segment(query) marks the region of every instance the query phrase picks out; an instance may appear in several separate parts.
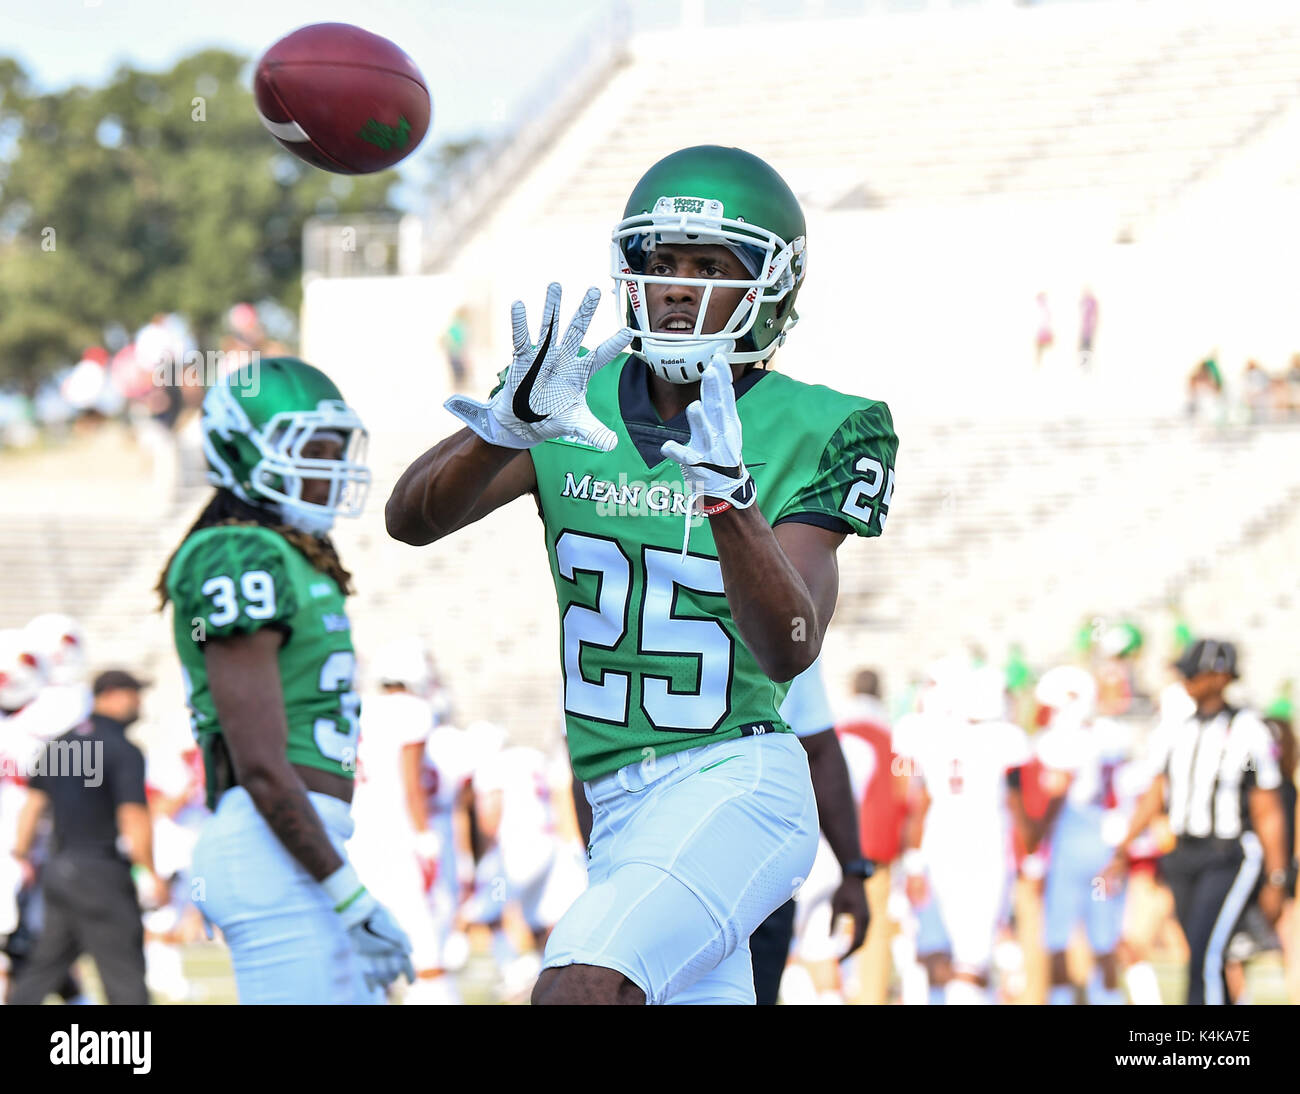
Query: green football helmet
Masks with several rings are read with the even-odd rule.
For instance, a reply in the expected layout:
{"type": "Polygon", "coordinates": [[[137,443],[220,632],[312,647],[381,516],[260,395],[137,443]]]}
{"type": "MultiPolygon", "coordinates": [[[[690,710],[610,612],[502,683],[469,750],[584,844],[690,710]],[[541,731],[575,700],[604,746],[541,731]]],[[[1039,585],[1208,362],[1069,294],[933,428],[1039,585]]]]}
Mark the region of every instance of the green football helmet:
{"type": "Polygon", "coordinates": [[[732,363],[759,362],[771,357],[797,319],[793,305],[806,270],[805,222],[799,203],[787,184],[766,162],[740,149],[699,145],[673,153],[652,166],[635,187],[612,237],[612,273],[616,295],[626,289],[628,325],[640,334],[631,350],[663,378],[674,383],[697,382],[714,353],[722,351],[732,363]],[[703,279],[645,275],[646,258],[659,243],[722,245],[736,254],[751,274],[751,280],[703,279]],[[651,332],[644,286],[659,283],[699,286],[702,296],[693,332],[651,332]],[[701,331],[711,292],[717,288],[745,288],[747,293],[720,332],[701,331]]]}
{"type": "Polygon", "coordinates": [[[250,504],[272,506],[287,525],[320,537],[329,532],[336,516],[356,517],[361,514],[372,475],[364,463],[368,435],[356,412],[346,405],[337,386],[320,370],[300,360],[286,357],[257,360],[233,371],[208,390],[203,403],[201,426],[210,483],[228,489],[250,504]],[[303,457],[302,448],[312,439],[331,439],[342,443],[343,456],[336,460],[303,457]],[[330,487],[328,501],[318,504],[302,499],[305,480],[327,480],[330,487]]]}

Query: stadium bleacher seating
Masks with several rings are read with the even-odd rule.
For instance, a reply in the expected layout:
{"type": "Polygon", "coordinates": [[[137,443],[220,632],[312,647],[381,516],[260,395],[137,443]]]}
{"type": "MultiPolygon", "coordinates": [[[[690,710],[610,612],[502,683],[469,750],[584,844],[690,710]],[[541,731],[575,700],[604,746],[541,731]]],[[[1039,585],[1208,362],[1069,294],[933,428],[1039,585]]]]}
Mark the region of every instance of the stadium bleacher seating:
{"type": "MultiPolygon", "coordinates": [[[[805,321],[776,363],[796,375],[888,397],[902,437],[895,508],[885,537],[842,551],[842,596],[827,652],[827,675],[836,693],[857,663],[878,663],[896,684],[928,658],[975,639],[995,658],[1014,640],[1040,665],[1065,655],[1078,620],[1094,613],[1127,613],[1158,629],[1166,602],[1177,598],[1193,625],[1241,639],[1248,683],[1262,699],[1289,669],[1289,637],[1300,629],[1300,589],[1296,588],[1300,431],[1289,425],[1214,430],[1175,417],[1195,331],[1148,370],[1146,357],[1180,333],[1157,315],[1123,316],[1118,286],[1142,288],[1142,274],[1102,284],[1103,336],[1111,339],[1099,372],[1064,389],[1037,390],[1029,371],[1028,308],[1036,272],[1022,271],[1000,301],[979,297],[1006,335],[983,343],[939,385],[902,354],[909,331],[949,331],[957,349],[965,314],[936,323],[932,312],[963,289],[936,276],[933,300],[902,321],[870,294],[846,296],[853,258],[835,250],[837,236],[870,229],[874,286],[892,277],[891,261],[912,262],[908,233],[946,207],[933,232],[952,244],[934,264],[977,245],[994,281],[1022,259],[994,254],[985,226],[1041,208],[1073,208],[1062,237],[1112,246],[1118,232],[1141,241],[1300,118],[1300,18],[1291,4],[1057,5],[1053,9],[785,22],[737,28],[705,66],[654,31],[637,36],[597,92],[545,141],[502,199],[459,226],[439,277],[421,281],[423,308],[391,308],[422,324],[418,338],[391,322],[376,350],[407,369],[433,370],[429,331],[463,301],[481,318],[474,384],[485,389],[504,356],[508,302],[556,276],[568,296],[605,275],[608,232],[634,179],[653,159],[685,143],[736,143],[780,163],[817,225],[805,321]],[[864,366],[840,352],[835,316],[865,310],[864,366]],[[576,242],[561,255],[540,242],[560,234],[576,242]],[[871,328],[893,322],[892,341],[872,341],[871,328]],[[1024,398],[994,399],[1009,386],[1024,398]]],[[[387,539],[382,510],[393,480],[408,461],[452,427],[431,380],[415,399],[385,371],[359,369],[335,330],[350,314],[309,284],[304,319],[305,353],[338,379],[376,433],[375,490],[364,518],[337,531],[344,562],[358,575],[353,621],[360,653],[411,631],[428,637],[464,718],[502,721],[519,740],[548,741],[559,727],[558,624],[537,520],[526,500],[430,549],[415,550],[387,539]]],[[[96,662],[124,661],[156,676],[158,710],[181,697],[168,628],[152,608],[156,570],[197,509],[204,491],[189,477],[163,503],[106,514],[69,496],[52,518],[17,503],[0,527],[0,625],[16,625],[39,610],[66,610],[86,620],[96,662]]],[[[1289,195],[1300,185],[1300,159],[1283,149],[1269,159],[1268,184],[1289,195]]],[[[1225,310],[1222,322],[1251,329],[1253,316],[1225,310]]],[[[1155,269],[1176,269],[1182,257],[1171,251],[1155,269]]],[[[379,290],[400,301],[404,278],[379,290]]],[[[618,321],[607,304],[596,325],[618,321]]]]}

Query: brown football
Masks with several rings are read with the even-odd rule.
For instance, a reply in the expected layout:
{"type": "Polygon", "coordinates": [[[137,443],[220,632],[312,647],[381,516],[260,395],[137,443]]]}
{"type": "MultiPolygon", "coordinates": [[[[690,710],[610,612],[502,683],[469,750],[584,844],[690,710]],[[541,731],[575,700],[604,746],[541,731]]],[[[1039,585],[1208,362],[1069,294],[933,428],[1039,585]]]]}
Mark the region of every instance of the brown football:
{"type": "Polygon", "coordinates": [[[337,173],[362,174],[383,170],[401,161],[419,145],[430,125],[433,105],[424,78],[415,63],[395,43],[350,24],[322,23],[300,28],[275,43],[259,61],[253,83],[260,121],[283,147],[312,165],[337,173]]]}

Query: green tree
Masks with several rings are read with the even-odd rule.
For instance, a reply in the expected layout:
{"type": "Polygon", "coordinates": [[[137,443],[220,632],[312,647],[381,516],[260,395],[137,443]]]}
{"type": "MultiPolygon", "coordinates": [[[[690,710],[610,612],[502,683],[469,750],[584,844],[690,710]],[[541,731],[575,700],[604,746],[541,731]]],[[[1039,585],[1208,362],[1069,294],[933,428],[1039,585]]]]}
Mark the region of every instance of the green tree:
{"type": "Polygon", "coordinates": [[[235,301],[274,298],[295,311],[301,299],[301,233],[305,218],[316,213],[387,212],[396,172],[359,176],[333,175],[300,162],[278,146],[260,125],[246,80],[248,60],[227,52],[210,49],[179,61],[168,73],[149,73],[122,66],[102,88],[75,87],[57,94],[33,95],[25,71],[13,60],[0,58],[0,379],[30,383],[101,339],[105,326],[116,321],[133,330],[159,311],[179,311],[191,320],[205,349],[210,346],[225,312],[235,301]]]}

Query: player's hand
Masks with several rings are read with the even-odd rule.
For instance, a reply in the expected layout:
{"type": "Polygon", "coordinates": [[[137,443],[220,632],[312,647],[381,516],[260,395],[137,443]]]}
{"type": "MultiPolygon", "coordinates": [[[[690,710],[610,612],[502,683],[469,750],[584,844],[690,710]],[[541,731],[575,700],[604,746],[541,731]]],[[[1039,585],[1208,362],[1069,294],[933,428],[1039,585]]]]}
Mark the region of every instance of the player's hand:
{"type": "Polygon", "coordinates": [[[1270,925],[1276,925],[1282,913],[1285,894],[1285,890],[1279,886],[1266,884],[1259,890],[1258,906],[1270,925]]]}
{"type": "Polygon", "coordinates": [[[692,500],[696,497],[728,502],[736,508],[746,508],[754,503],[756,492],[753,480],[743,462],[741,424],[738,416],[730,366],[724,353],[715,353],[700,380],[700,398],[688,406],[686,412],[691,431],[689,445],[668,441],[661,446],[661,454],[681,465],[686,489],[692,500]]]}
{"type": "Polygon", "coordinates": [[[411,959],[411,945],[406,935],[387,910],[374,899],[366,890],[342,915],[351,941],[361,960],[366,984],[370,989],[383,989],[403,974],[409,983],[414,983],[415,972],[411,959]]]}
{"type": "Polygon", "coordinates": [[[1102,877],[1105,882],[1108,893],[1122,882],[1128,871],[1129,865],[1127,853],[1123,850],[1117,848],[1111,860],[1102,872],[1102,877]]]}
{"type": "Polygon", "coordinates": [[[625,327],[588,354],[580,354],[580,344],[600,301],[600,290],[590,288],[561,339],[558,331],[561,285],[552,282],[548,287],[538,344],[531,343],[524,303],[515,300],[512,309],[514,356],[503,383],[487,404],[456,394],[443,405],[488,443],[512,449],[528,449],[547,439],[564,438],[608,452],[618,444],[615,433],[597,419],[587,406],[586,393],[590,377],[620,354],[632,340],[633,332],[625,327]]]}
{"type": "Polygon", "coordinates": [[[411,958],[411,945],[405,933],[389,913],[360,882],[352,866],[346,862],[337,871],[321,882],[343,924],[351,942],[360,959],[366,986],[370,989],[384,989],[400,975],[405,975],[409,983],[414,983],[416,977],[411,958]]]}
{"type": "Polygon", "coordinates": [[[853,929],[851,941],[847,950],[839,956],[841,961],[863,946],[869,926],[870,916],[864,881],[859,877],[845,877],[831,898],[831,934],[835,934],[835,926],[841,915],[850,915],[853,920],[853,929]]]}
{"type": "Polygon", "coordinates": [[[166,904],[170,898],[170,886],[151,870],[143,866],[135,866],[131,872],[141,910],[154,911],[166,904]]]}

